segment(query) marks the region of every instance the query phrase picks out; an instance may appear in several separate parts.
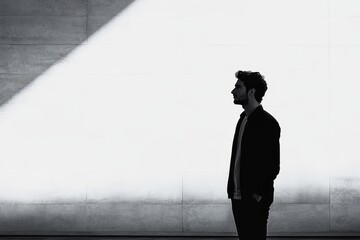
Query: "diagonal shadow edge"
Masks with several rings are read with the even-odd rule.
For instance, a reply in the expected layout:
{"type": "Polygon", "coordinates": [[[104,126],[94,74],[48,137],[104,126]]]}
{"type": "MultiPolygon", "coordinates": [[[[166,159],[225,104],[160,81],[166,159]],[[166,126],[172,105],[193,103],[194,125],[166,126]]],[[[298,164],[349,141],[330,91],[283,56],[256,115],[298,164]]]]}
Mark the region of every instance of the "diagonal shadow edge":
{"type": "Polygon", "coordinates": [[[0,12],[0,25],[2,29],[0,32],[0,54],[2,57],[0,60],[0,108],[7,104],[13,97],[19,94],[35,81],[40,76],[52,66],[56,64],[65,58],[78,47],[90,38],[94,34],[132,4],[136,0],[125,0],[116,2],[110,6],[100,6],[101,11],[96,12],[96,6],[89,7],[89,2],[82,6],[85,13],[79,16],[71,16],[66,15],[50,16],[44,6],[46,14],[32,15],[28,13],[23,13],[24,15],[19,16],[19,12],[23,12],[21,5],[17,5],[15,1],[2,2],[2,9],[0,12]],[[92,18],[97,18],[101,20],[96,23],[90,22],[92,18]],[[49,24],[43,24],[42,21],[51,19],[49,24]],[[64,25],[71,24],[76,25],[68,27],[64,25]],[[45,29],[40,27],[38,25],[44,25],[45,29]],[[47,31],[50,31],[50,36],[47,36],[47,31]],[[20,32],[25,29],[25,34],[20,32]],[[28,22],[33,19],[35,22],[28,22]],[[16,8],[20,8],[17,13],[16,8]],[[65,32],[60,31],[65,28],[65,32]]]}

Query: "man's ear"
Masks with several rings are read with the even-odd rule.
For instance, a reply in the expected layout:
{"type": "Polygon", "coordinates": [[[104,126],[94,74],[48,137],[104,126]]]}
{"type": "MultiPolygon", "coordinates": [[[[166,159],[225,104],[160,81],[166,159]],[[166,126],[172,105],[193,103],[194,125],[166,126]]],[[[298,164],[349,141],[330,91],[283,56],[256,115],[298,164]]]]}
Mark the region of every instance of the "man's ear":
{"type": "Polygon", "coordinates": [[[256,90],[253,88],[249,90],[249,94],[254,96],[256,90]]]}

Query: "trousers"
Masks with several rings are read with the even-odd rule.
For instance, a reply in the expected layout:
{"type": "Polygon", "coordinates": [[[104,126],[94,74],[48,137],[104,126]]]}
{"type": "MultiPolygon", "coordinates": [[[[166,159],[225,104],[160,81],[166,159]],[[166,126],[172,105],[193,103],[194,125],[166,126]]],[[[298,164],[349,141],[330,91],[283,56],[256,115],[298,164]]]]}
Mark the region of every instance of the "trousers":
{"type": "Polygon", "coordinates": [[[240,200],[231,198],[232,206],[232,210],[237,230],[238,235],[240,240],[265,240],[267,233],[267,225],[269,213],[271,202],[267,201],[263,199],[258,202],[251,196],[244,198],[240,200]]]}

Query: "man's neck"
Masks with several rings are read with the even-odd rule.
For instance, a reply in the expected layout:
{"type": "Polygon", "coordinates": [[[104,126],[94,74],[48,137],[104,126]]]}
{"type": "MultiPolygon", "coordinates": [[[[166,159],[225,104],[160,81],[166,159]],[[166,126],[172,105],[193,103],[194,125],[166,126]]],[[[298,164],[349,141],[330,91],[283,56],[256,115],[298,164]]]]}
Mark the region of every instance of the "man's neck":
{"type": "Polygon", "coordinates": [[[257,102],[249,102],[248,104],[244,105],[243,106],[243,110],[244,108],[247,117],[249,117],[249,115],[261,104],[257,102]]]}

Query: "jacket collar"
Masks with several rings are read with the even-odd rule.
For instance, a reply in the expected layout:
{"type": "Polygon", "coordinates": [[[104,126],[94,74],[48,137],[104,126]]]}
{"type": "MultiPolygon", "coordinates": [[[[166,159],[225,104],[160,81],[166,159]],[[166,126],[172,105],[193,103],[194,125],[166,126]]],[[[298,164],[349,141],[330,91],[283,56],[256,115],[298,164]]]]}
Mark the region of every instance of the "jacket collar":
{"type": "MultiPolygon", "coordinates": [[[[263,109],[262,105],[259,105],[258,107],[254,109],[252,113],[246,118],[249,120],[253,118],[253,117],[257,115],[261,112],[265,110],[263,109]]],[[[246,116],[246,112],[244,111],[243,111],[240,116],[240,118],[244,118],[246,116]]]]}

